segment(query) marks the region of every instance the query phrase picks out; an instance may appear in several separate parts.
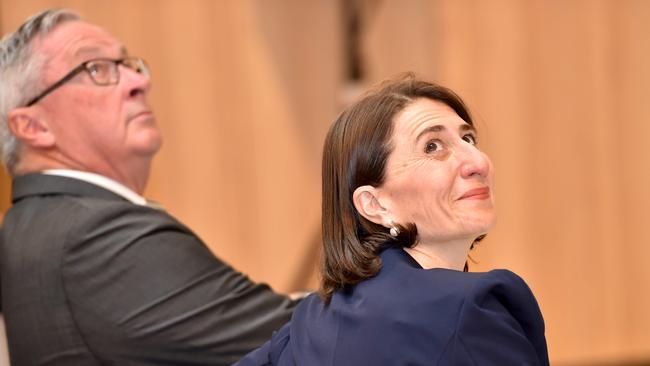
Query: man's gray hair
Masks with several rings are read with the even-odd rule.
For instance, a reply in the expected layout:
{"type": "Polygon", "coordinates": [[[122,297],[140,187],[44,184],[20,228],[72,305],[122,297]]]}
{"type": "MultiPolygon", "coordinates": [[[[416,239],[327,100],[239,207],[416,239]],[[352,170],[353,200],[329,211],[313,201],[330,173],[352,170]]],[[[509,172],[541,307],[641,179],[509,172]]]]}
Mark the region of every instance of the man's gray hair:
{"type": "Polygon", "coordinates": [[[45,60],[38,54],[34,54],[31,47],[32,41],[36,36],[45,36],[58,25],[64,22],[81,19],[79,15],[66,9],[48,9],[29,18],[13,33],[7,35],[0,40],[0,153],[2,161],[10,173],[14,174],[14,168],[18,160],[18,141],[8,127],[8,113],[15,108],[22,107],[42,89],[42,70],[45,60]]]}

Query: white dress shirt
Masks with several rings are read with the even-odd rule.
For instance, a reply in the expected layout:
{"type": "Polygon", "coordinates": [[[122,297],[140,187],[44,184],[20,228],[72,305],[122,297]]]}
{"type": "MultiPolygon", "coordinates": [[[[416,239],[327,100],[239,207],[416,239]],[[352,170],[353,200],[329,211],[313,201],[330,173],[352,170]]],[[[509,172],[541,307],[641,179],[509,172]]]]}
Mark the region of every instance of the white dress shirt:
{"type": "Polygon", "coordinates": [[[65,169],[51,169],[42,171],[41,173],[51,175],[62,176],[80,180],[93,184],[108,190],[116,194],[137,205],[149,205],[146,199],[119,182],[104,176],[97,174],[88,172],[65,169]]]}

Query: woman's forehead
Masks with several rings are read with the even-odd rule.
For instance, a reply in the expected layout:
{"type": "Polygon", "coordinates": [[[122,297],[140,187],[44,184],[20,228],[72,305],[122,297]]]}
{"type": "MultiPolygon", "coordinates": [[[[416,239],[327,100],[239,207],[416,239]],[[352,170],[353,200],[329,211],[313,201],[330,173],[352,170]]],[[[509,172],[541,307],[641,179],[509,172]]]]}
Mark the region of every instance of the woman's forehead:
{"type": "Polygon", "coordinates": [[[434,132],[447,130],[454,131],[465,129],[469,126],[451,107],[441,101],[424,98],[420,98],[410,104],[396,115],[394,123],[394,130],[396,134],[417,137],[423,130],[428,130],[434,132]]]}

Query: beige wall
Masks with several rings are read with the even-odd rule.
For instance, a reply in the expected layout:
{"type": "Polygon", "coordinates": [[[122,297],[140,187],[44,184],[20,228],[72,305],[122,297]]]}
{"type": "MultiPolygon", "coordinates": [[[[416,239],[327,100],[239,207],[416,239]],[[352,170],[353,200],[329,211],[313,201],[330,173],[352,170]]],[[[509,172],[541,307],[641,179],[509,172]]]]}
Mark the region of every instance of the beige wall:
{"type": "MultiPolygon", "coordinates": [[[[523,276],[535,291],[545,316],[552,364],[561,365],[650,359],[650,294],[650,227],[646,208],[650,206],[650,154],[644,149],[650,132],[650,113],[646,108],[650,82],[650,2],[626,0],[492,0],[360,0],[361,45],[366,84],[409,69],[454,88],[465,97],[477,118],[482,146],[496,163],[499,224],[474,254],[476,271],[505,266],[523,276]]],[[[107,28],[124,41],[131,52],[148,60],[154,72],[152,98],[166,142],[156,161],[147,193],[202,236],[214,251],[241,270],[286,292],[314,282],[312,275],[319,232],[320,152],[325,132],[343,104],[345,84],[342,3],[336,1],[192,0],[58,0],[0,0],[0,24],[3,33],[14,29],[29,14],[49,6],[68,6],[107,28]]],[[[0,178],[2,190],[8,183],[0,178]]]]}

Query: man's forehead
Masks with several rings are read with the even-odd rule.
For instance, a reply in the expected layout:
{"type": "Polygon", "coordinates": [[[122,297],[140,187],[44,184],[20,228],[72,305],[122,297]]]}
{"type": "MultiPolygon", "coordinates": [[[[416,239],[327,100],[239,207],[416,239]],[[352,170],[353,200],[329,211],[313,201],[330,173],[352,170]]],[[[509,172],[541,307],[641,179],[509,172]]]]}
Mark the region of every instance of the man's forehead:
{"type": "Polygon", "coordinates": [[[75,59],[91,57],[118,57],[127,52],[122,44],[106,30],[94,24],[78,20],[63,23],[59,25],[44,37],[36,39],[34,43],[34,48],[49,55],[53,58],[58,58],[62,57],[75,59]]]}
{"type": "MultiPolygon", "coordinates": [[[[93,46],[82,46],[74,52],[74,56],[85,57],[90,57],[95,55],[100,54],[106,50],[101,47],[93,46]]],[[[128,50],[123,46],[119,46],[119,57],[124,57],[128,56],[128,50]]]]}

